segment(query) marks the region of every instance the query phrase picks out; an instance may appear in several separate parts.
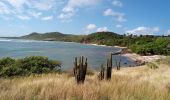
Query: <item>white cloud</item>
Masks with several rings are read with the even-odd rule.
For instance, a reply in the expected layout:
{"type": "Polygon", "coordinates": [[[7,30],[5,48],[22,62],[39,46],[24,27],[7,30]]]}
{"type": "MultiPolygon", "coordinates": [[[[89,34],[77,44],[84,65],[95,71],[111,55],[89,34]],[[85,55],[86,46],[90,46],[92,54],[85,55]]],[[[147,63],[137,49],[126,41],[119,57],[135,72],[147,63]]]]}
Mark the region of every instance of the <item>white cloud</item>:
{"type": "Polygon", "coordinates": [[[96,26],[95,24],[91,24],[87,25],[86,29],[89,30],[93,30],[97,27],[96,26]]]}
{"type": "Polygon", "coordinates": [[[8,7],[7,5],[2,2],[0,2],[0,14],[10,14],[11,12],[11,11],[8,7]]]}
{"type": "Polygon", "coordinates": [[[41,18],[39,17],[43,14],[42,11],[45,12],[49,11],[54,12],[55,9],[56,11],[57,6],[55,5],[63,3],[63,0],[0,0],[0,11],[1,17],[3,16],[4,18],[9,16],[11,17],[13,16],[23,20],[27,20],[33,18],[31,17],[37,18],[41,18]]]}
{"type": "Polygon", "coordinates": [[[9,4],[13,6],[15,9],[19,10],[23,8],[24,4],[28,3],[28,1],[26,0],[7,0],[9,4]]]}
{"type": "Polygon", "coordinates": [[[32,6],[38,10],[50,10],[53,6],[54,8],[55,2],[55,0],[38,0],[36,1],[32,0],[30,3],[32,4],[29,6],[32,6]]]}
{"type": "Polygon", "coordinates": [[[94,24],[88,24],[83,30],[86,32],[84,33],[89,33],[97,28],[98,27],[94,24]]]}
{"type": "Polygon", "coordinates": [[[62,13],[58,16],[59,19],[66,20],[64,19],[68,20],[73,17],[76,13],[76,12],[78,9],[79,8],[87,7],[88,6],[92,6],[97,4],[102,0],[69,0],[65,7],[62,9],[62,13]],[[67,16],[69,17],[66,17],[67,16]]]}
{"type": "Polygon", "coordinates": [[[117,24],[116,27],[117,28],[122,28],[122,25],[121,24],[117,24]]]}
{"type": "Polygon", "coordinates": [[[125,17],[124,19],[125,14],[123,14],[125,13],[115,12],[111,9],[106,9],[104,12],[104,16],[111,16],[115,18],[117,20],[115,21],[122,22],[126,21],[125,17]]]}
{"type": "Polygon", "coordinates": [[[160,31],[160,28],[158,27],[149,28],[151,27],[145,27],[141,26],[143,27],[138,27],[134,29],[126,31],[126,33],[128,33],[136,35],[152,35],[160,31]]]}
{"type": "MultiPolygon", "coordinates": [[[[7,2],[16,9],[20,11],[21,11],[22,9],[23,11],[26,6],[30,8],[34,8],[38,10],[48,10],[52,8],[55,4],[55,2],[58,2],[55,0],[47,0],[49,1],[45,0],[7,0],[7,2]]],[[[5,1],[6,1],[6,0],[2,0],[5,1]]]]}
{"type": "Polygon", "coordinates": [[[167,35],[165,36],[170,35],[170,30],[167,30],[164,35],[167,35]]]}
{"type": "Polygon", "coordinates": [[[124,6],[123,5],[121,1],[119,0],[113,0],[112,4],[115,6],[120,7],[124,6]]]}
{"type": "Polygon", "coordinates": [[[73,15],[74,17],[74,13],[62,13],[57,17],[62,20],[65,19],[70,19],[73,15]]]}
{"type": "Polygon", "coordinates": [[[92,6],[97,4],[100,0],[69,0],[67,4],[64,9],[66,8],[70,8],[75,9],[73,8],[79,7],[92,6]]]}
{"type": "Polygon", "coordinates": [[[40,19],[42,20],[46,20],[44,21],[48,20],[52,20],[53,18],[53,16],[47,16],[42,18],[40,19]]]}
{"type": "Polygon", "coordinates": [[[168,29],[167,34],[170,35],[170,30],[169,31],[168,29]]]}
{"type": "Polygon", "coordinates": [[[22,20],[29,20],[32,19],[28,16],[23,15],[19,15],[16,17],[22,20]]]}
{"type": "Polygon", "coordinates": [[[33,17],[38,18],[43,14],[40,12],[32,11],[28,11],[28,14],[33,17]]]}
{"type": "Polygon", "coordinates": [[[97,29],[97,32],[107,32],[108,30],[108,28],[106,27],[101,27],[97,29]]]}

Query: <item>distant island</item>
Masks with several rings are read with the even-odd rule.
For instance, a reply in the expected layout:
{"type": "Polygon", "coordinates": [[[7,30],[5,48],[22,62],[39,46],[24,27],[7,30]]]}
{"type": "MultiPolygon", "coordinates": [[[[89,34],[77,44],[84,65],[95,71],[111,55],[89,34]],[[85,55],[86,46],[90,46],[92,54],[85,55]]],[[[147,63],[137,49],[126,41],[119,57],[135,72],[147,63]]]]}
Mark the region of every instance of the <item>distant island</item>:
{"type": "Polygon", "coordinates": [[[34,40],[53,41],[60,41],[71,42],[75,42],[89,44],[94,44],[110,46],[117,46],[128,47],[131,51],[141,55],[170,55],[170,36],[164,36],[146,35],[138,35],[140,36],[130,34],[126,34],[122,35],[112,32],[100,32],[92,33],[88,35],[82,35],[64,34],[59,32],[55,32],[41,33],[33,32],[31,34],[19,37],[4,37],[2,38],[19,39],[25,39],[34,40]]]}

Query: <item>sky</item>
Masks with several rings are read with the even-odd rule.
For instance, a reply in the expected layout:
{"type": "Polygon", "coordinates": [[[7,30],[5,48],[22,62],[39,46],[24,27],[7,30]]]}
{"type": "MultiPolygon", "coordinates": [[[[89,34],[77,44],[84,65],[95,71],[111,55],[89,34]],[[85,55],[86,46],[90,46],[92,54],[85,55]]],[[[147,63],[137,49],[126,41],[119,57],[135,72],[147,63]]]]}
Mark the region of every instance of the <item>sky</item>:
{"type": "Polygon", "coordinates": [[[22,36],[34,32],[38,32],[42,33],[49,32],[59,32],[67,34],[88,34],[93,32],[110,31],[117,33],[122,34],[128,33],[138,35],[142,34],[144,35],[148,34],[157,35],[170,35],[170,0],[0,0],[0,36],[22,36]]]}

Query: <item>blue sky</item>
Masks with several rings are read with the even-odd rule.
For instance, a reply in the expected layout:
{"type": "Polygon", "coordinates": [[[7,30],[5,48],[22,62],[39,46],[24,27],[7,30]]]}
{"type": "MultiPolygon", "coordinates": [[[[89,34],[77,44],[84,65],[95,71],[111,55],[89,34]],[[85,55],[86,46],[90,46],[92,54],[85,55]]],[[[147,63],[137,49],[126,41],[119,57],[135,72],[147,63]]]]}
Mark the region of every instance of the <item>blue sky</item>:
{"type": "Polygon", "coordinates": [[[170,34],[170,9],[169,4],[170,6],[170,0],[0,0],[0,36],[20,36],[34,32],[52,32],[56,31],[68,34],[88,34],[92,32],[107,31],[112,31],[121,34],[127,33],[138,34],[136,35],[143,34],[147,34],[166,35],[170,34]]]}

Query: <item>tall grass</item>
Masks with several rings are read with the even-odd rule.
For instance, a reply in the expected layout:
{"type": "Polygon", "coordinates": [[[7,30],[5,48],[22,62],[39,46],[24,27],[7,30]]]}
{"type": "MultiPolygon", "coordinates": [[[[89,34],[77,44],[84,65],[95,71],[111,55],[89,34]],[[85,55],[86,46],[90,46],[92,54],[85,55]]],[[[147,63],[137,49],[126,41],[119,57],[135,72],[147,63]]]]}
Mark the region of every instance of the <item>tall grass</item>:
{"type": "Polygon", "coordinates": [[[50,74],[34,75],[27,77],[20,77],[9,79],[0,79],[0,100],[170,100],[170,69],[169,65],[159,65],[159,68],[155,69],[150,69],[150,68],[146,66],[126,68],[121,68],[121,70],[119,71],[113,70],[112,79],[109,81],[99,81],[97,76],[98,72],[93,75],[87,76],[87,77],[84,84],[78,85],[77,85],[74,77],[67,73],[61,74],[50,74]]]}
{"type": "Polygon", "coordinates": [[[17,78],[11,79],[1,79],[0,82],[0,100],[170,100],[170,94],[166,88],[164,87],[156,87],[146,81],[139,81],[138,82],[137,77],[133,78],[128,76],[117,75],[113,75],[112,80],[110,81],[98,81],[96,76],[91,76],[87,77],[85,83],[81,85],[77,85],[73,77],[70,77],[66,74],[45,74],[47,75],[43,75],[17,78]]]}

